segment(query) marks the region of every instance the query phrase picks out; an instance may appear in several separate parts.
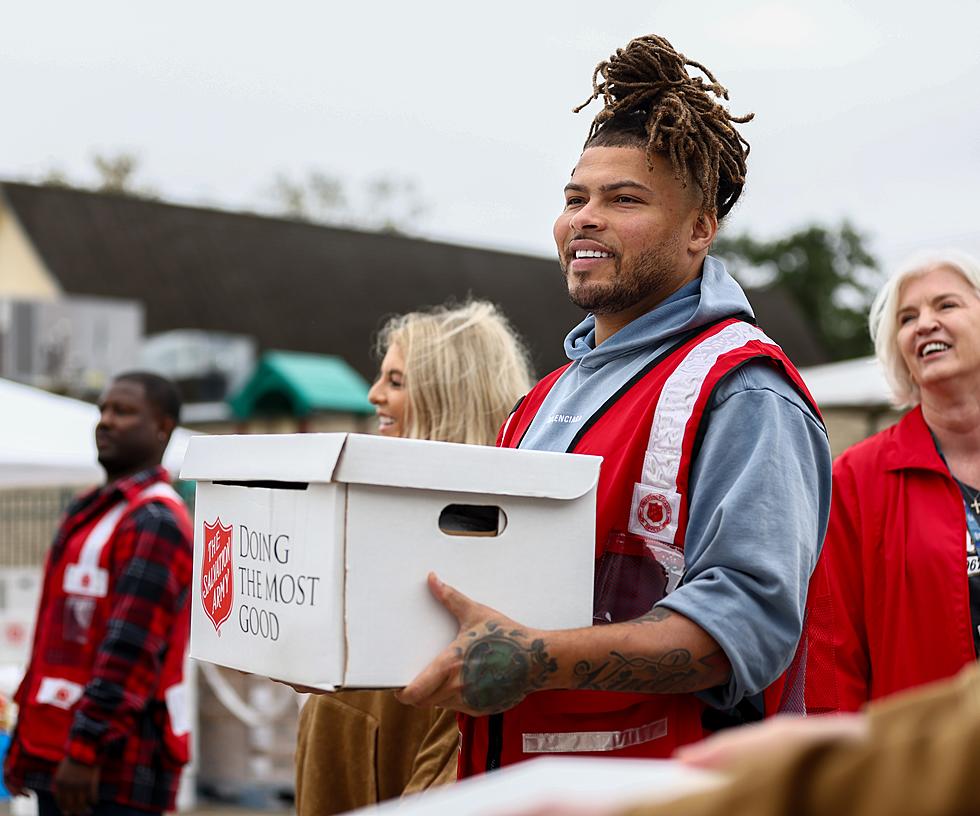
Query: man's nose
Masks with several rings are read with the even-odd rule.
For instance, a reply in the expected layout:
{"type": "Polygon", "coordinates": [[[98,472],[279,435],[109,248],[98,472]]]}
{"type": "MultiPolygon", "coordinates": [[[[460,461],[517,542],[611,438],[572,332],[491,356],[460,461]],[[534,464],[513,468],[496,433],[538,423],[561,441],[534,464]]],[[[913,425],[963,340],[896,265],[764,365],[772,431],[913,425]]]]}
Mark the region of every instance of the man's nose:
{"type": "Polygon", "coordinates": [[[574,231],[596,230],[604,228],[605,222],[597,206],[590,201],[574,212],[569,221],[570,226],[574,231]]]}

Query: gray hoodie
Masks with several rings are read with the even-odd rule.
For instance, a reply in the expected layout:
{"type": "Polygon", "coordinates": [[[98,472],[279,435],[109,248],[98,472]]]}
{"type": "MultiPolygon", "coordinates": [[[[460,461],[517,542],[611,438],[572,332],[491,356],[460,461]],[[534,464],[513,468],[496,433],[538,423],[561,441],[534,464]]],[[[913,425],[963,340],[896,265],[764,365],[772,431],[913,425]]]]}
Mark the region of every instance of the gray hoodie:
{"type": "MultiPolygon", "coordinates": [[[[688,526],[685,537],[685,573],[680,585],[659,604],[693,620],[719,643],[732,665],[733,675],[728,685],[699,694],[711,704],[724,709],[768,686],[790,663],[801,632],[808,580],[824,537],[830,505],[831,457],[825,429],[793,386],[774,366],[762,360],[752,361],[725,377],[716,389],[704,419],[705,434],[691,472],[688,526]]],[[[730,316],[752,318],[752,310],[742,290],[718,260],[707,257],[701,275],[596,347],[594,317],[590,315],[566,337],[565,350],[572,363],[550,391],[520,445],[526,449],[566,451],[579,428],[610,396],[687,331],[730,316]]]]}

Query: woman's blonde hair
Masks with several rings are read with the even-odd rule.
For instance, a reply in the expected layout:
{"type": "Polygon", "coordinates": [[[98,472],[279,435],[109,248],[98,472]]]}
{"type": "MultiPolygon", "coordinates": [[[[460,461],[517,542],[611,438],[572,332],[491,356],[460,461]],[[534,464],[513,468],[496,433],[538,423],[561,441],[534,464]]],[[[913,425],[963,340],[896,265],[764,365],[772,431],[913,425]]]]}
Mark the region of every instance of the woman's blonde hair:
{"type": "Polygon", "coordinates": [[[876,355],[882,366],[893,393],[893,401],[898,408],[915,406],[922,400],[918,385],[914,383],[899,350],[897,338],[899,328],[898,319],[899,300],[902,288],[906,282],[940,267],[948,267],[962,275],[980,297],[980,262],[969,254],[954,250],[921,252],[906,260],[878,292],[872,304],[869,315],[869,327],[876,355]]]}
{"type": "Polygon", "coordinates": [[[490,302],[474,300],[457,307],[447,305],[390,318],[378,337],[379,356],[384,354],[390,345],[397,344],[404,357],[404,384],[407,398],[406,435],[412,438],[473,444],[492,445],[500,428],[517,399],[528,391],[531,377],[527,352],[506,318],[490,302]]]}

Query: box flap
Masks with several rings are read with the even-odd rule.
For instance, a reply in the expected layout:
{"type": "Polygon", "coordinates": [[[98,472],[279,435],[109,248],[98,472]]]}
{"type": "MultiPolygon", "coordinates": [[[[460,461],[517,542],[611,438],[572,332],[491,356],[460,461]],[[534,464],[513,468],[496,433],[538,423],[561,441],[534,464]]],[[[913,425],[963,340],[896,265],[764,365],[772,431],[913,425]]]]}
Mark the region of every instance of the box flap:
{"type": "Polygon", "coordinates": [[[572,500],[588,493],[597,483],[601,457],[510,449],[355,434],[349,434],[335,473],[336,480],[349,483],[470,493],[494,493],[503,495],[572,500]]]}
{"type": "MultiPolygon", "coordinates": [[[[422,796],[409,796],[384,802],[350,812],[348,816],[482,816],[505,813],[607,812],[634,811],[630,809],[641,803],[657,813],[671,812],[667,805],[679,797],[714,789],[727,783],[727,778],[720,773],[693,768],[674,760],[609,757],[543,756],[446,785],[431,788],[422,796]]],[[[682,812],[690,809],[682,807],[675,809],[682,812]]]]}
{"type": "Polygon", "coordinates": [[[213,481],[223,480],[235,481],[328,482],[332,480],[337,462],[348,435],[344,433],[313,434],[202,435],[191,437],[179,477],[186,480],[213,481]]]}

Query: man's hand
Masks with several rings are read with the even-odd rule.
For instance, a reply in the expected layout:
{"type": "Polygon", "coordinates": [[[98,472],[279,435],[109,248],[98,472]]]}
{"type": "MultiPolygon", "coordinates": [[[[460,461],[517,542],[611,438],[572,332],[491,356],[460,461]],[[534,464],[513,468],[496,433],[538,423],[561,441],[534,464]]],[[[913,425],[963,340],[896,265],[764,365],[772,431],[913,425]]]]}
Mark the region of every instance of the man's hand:
{"type": "Polygon", "coordinates": [[[437,706],[479,716],[508,710],[518,704],[529,693],[544,686],[547,678],[557,670],[557,663],[547,655],[542,634],[526,628],[486,606],[477,603],[441,581],[431,572],[428,581],[431,592],[456,618],[459,624],[459,633],[455,641],[429,664],[410,684],[395,694],[400,702],[421,707],[437,706]]]}
{"type": "Polygon", "coordinates": [[[67,757],[62,760],[57,769],[53,781],[53,795],[60,810],[66,816],[83,816],[93,808],[98,800],[98,783],[100,770],[98,766],[83,765],[67,757]]]}

